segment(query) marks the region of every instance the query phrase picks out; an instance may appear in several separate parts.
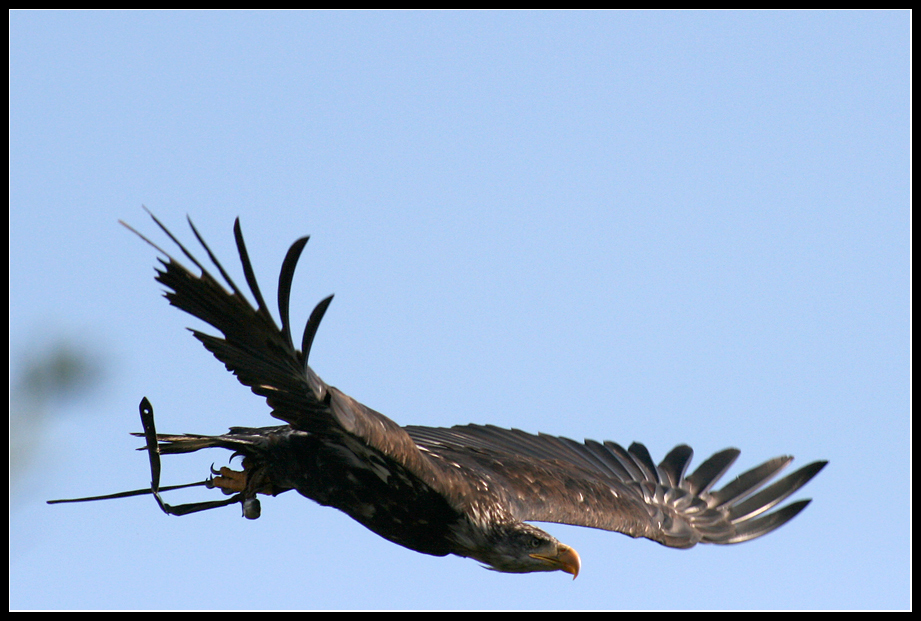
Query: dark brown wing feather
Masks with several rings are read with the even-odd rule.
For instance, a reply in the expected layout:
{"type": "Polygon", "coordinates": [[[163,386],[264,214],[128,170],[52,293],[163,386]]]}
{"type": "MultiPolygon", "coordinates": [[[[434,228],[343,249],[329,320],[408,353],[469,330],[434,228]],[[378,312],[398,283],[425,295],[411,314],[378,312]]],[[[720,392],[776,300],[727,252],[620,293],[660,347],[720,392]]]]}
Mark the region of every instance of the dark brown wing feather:
{"type": "Polygon", "coordinates": [[[684,475],[694,452],[684,444],[673,449],[657,467],[643,445],[635,443],[627,450],[612,442],[578,442],[564,438],[487,426],[469,425],[444,429],[406,427],[407,432],[431,457],[455,464],[457,469],[486,480],[501,493],[516,519],[555,522],[622,532],[635,537],[646,537],[671,547],[688,548],[699,542],[723,544],[738,543],[762,536],[791,520],[810,500],[797,501],[773,513],[764,514],[808,482],[826,463],[817,461],[757,492],[793,459],[789,457],[775,458],[741,475],[718,491],[709,491],[740,454],[737,449],[727,449],[709,458],[689,476],[684,475]]]}

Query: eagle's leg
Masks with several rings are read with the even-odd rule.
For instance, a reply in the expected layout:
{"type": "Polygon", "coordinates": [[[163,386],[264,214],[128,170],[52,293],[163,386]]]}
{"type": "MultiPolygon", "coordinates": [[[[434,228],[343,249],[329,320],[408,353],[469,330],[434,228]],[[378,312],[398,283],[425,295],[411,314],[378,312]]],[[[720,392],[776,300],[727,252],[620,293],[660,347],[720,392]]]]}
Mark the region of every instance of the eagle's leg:
{"type": "Polygon", "coordinates": [[[226,494],[236,493],[235,498],[242,499],[243,511],[244,516],[249,519],[257,519],[261,513],[260,501],[256,498],[256,493],[272,493],[265,488],[257,489],[261,487],[257,482],[261,477],[250,477],[251,464],[249,458],[243,460],[243,471],[235,471],[226,467],[221,467],[219,471],[212,470],[212,475],[217,475],[210,480],[212,485],[219,488],[226,494]]]}

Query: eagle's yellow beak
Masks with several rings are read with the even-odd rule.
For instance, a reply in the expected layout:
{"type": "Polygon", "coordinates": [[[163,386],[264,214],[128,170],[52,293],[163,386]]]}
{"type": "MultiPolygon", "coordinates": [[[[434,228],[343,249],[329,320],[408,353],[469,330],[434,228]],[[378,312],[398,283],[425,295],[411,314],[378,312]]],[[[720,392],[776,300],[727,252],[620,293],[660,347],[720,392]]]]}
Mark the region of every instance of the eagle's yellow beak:
{"type": "Polygon", "coordinates": [[[530,556],[548,563],[556,569],[572,574],[575,580],[579,572],[581,564],[580,558],[577,552],[572,548],[564,544],[560,543],[557,550],[557,554],[552,556],[532,554],[530,556]]]}

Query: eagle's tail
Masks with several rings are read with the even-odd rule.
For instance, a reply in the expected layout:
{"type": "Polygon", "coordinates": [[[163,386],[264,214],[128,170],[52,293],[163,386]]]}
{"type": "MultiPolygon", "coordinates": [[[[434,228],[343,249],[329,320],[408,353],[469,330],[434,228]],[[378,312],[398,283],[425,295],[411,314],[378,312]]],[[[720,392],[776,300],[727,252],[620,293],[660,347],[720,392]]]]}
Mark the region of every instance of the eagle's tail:
{"type": "MultiPolygon", "coordinates": [[[[267,436],[285,429],[285,426],[262,428],[248,428],[234,427],[230,429],[229,433],[217,436],[193,434],[156,434],[157,446],[160,454],[175,454],[188,453],[209,448],[222,448],[233,451],[236,455],[250,456],[259,452],[260,448],[265,447],[267,436]]],[[[135,436],[145,437],[145,433],[131,433],[135,436]]],[[[137,450],[149,450],[146,446],[137,450]]]]}

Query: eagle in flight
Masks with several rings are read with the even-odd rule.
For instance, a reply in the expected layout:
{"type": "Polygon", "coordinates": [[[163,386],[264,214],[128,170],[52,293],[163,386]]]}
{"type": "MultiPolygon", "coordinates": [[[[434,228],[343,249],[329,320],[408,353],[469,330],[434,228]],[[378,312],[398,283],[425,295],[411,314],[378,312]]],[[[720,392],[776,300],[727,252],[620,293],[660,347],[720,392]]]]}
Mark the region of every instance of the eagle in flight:
{"type": "Polygon", "coordinates": [[[73,502],[151,493],[164,511],[177,516],[240,502],[245,518],[256,519],[261,512],[257,494],[276,495],[293,489],[324,506],[335,507],[389,541],[428,555],[469,557],[496,571],[517,573],[560,570],[576,576],[581,566],[577,552],[528,522],[553,522],[608,530],[650,539],[668,547],[689,548],[698,543],[736,544],[765,535],[792,519],[811,502],[803,499],[770,511],[812,479],[827,463],[819,460],[767,485],[793,458],[777,457],[742,474],[718,490],[711,489],[741,453],[733,448],[718,452],[687,475],[693,449],[683,444],[673,448],[657,466],[644,445],[635,442],[626,450],[614,442],[574,441],[566,438],[474,424],[444,428],[401,426],[324,382],[308,364],[311,345],[332,295],[319,302],[309,318],[298,348],[294,341],[289,316],[289,299],[295,268],[308,236],[293,242],[282,264],[278,285],[279,329],[257,284],[238,220],[233,229],[246,283],[255,302],[255,308],[227,273],[189,219],[190,227],[222,279],[212,274],[154,215],[150,216],[200,273],[195,273],[137,231],[125,225],[163,254],[156,276],[170,304],[210,324],[222,337],[193,330],[193,335],[247,387],[267,400],[272,416],[285,424],[261,428],[234,427],[221,436],[156,434],[151,403],[144,399],[140,406],[143,427],[152,470],[152,488],[110,495],[50,502],[73,502]],[[224,467],[202,482],[160,488],[160,454],[188,453],[215,446],[243,457],[241,473],[224,467]],[[197,485],[220,488],[230,498],[173,506],[164,503],[159,492],[197,485]]]}

